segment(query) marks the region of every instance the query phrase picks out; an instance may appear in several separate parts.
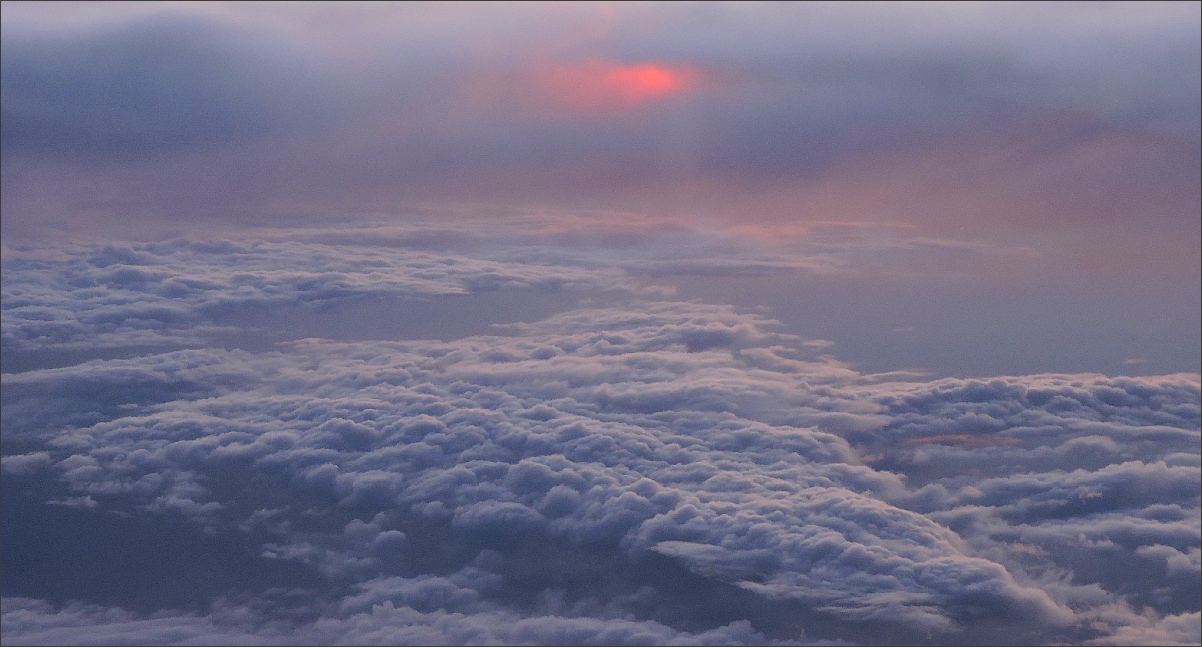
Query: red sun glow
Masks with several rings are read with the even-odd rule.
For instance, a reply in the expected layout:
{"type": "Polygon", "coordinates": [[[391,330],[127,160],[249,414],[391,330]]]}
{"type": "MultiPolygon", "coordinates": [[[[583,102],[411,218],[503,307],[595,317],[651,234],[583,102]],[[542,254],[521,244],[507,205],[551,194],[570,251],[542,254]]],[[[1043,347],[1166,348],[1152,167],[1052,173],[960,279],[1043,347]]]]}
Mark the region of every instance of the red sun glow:
{"type": "Polygon", "coordinates": [[[603,75],[603,84],[633,100],[640,100],[668,95],[687,89],[691,80],[684,72],[653,64],[646,64],[626,67],[615,67],[603,75]]]}
{"type": "Polygon", "coordinates": [[[687,92],[696,87],[698,74],[694,69],[651,63],[628,65],[603,61],[592,61],[581,64],[551,66],[541,71],[539,75],[540,85],[554,102],[571,108],[589,111],[628,108],[687,92]]]}

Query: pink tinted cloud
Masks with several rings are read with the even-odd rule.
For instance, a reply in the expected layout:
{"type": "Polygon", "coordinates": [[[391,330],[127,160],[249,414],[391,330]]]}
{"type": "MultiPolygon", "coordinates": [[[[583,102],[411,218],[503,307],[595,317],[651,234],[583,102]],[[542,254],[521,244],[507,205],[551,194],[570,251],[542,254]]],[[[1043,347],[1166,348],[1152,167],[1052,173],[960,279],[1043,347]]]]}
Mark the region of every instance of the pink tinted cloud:
{"type": "Polygon", "coordinates": [[[1199,201],[1197,151],[1190,143],[1138,128],[1122,129],[1084,119],[1052,114],[1039,116],[1026,123],[1005,124],[975,131],[961,131],[898,148],[844,154],[817,176],[786,178],[752,192],[723,190],[721,177],[696,184],[694,191],[740,221],[789,225],[814,220],[906,222],[929,230],[964,235],[987,233],[1027,235],[1033,232],[1079,232],[1092,227],[1112,228],[1135,223],[1157,230],[1195,225],[1199,201]]]}

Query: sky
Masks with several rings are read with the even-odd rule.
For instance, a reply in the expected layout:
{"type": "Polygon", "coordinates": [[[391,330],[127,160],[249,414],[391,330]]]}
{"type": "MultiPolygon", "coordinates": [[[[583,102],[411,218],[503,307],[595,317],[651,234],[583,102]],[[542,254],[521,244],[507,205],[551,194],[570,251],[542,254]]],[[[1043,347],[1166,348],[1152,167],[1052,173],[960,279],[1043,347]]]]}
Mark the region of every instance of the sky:
{"type": "Polygon", "coordinates": [[[2,3],[1,367],[3,386],[3,643],[15,644],[1199,644],[1202,330],[1202,8],[1196,3],[2,3]]]}

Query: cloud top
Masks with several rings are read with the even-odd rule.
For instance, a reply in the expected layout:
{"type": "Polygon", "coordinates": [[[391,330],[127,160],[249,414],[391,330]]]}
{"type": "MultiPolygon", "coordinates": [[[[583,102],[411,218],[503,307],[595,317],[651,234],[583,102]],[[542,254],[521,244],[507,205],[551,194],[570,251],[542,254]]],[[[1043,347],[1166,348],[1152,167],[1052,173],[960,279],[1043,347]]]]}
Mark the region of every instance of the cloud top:
{"type": "MultiPolygon", "coordinates": [[[[1199,376],[1113,378],[1097,375],[1045,375],[976,380],[861,375],[826,354],[826,343],[804,344],[774,331],[772,320],[725,306],[647,298],[630,292],[608,304],[582,304],[539,321],[506,325],[499,335],[408,341],[297,339],[261,352],[207,347],[4,375],[5,477],[40,504],[69,508],[79,524],[118,512],[154,522],[181,518],[198,531],[251,543],[250,564],[284,563],[308,570],[319,582],[291,601],[253,588],[196,608],[150,617],[103,610],[132,605],[118,585],[78,600],[74,607],[17,599],[6,603],[5,640],[52,640],[94,624],[140,641],[204,636],[222,640],[460,642],[475,640],[746,643],[838,639],[1106,641],[1141,632],[1184,639],[1176,627],[1197,608],[1199,376]]],[[[559,269],[428,254],[266,242],[237,249],[180,241],[160,246],[94,249],[62,266],[24,261],[16,267],[45,290],[25,292],[5,313],[88,311],[108,290],[148,296],[177,276],[201,276],[213,252],[238,259],[178,307],[203,311],[212,298],[268,299],[278,305],[344,297],[330,277],[281,268],[281,262],[320,263],[350,286],[356,273],[387,272],[380,288],[454,293],[483,274],[535,285],[559,269]],[[75,296],[61,287],[83,276],[104,278],[75,296]]],[[[113,339],[142,339],[138,330],[113,329],[113,339]]],[[[81,330],[79,340],[105,339],[97,331],[81,330]]],[[[581,270],[580,282],[611,276],[581,270]]],[[[177,330],[191,333],[189,314],[177,330]]]]}

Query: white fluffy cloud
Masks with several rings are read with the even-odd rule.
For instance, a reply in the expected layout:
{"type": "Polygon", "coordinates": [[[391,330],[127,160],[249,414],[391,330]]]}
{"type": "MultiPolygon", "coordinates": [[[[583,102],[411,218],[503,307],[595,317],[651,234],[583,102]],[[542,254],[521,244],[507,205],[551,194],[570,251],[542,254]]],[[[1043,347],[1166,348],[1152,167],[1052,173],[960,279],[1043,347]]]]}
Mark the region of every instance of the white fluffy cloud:
{"type": "Polygon", "coordinates": [[[480,600],[472,572],[451,577],[399,578],[368,582],[365,593],[348,600],[346,615],[324,619],[299,629],[269,620],[224,601],[205,617],[179,613],[161,613],[149,618],[95,605],[75,604],[59,609],[29,598],[5,598],[3,607],[7,635],[13,636],[14,644],[43,645],[69,644],[92,645],[268,645],[313,644],[349,645],[368,644],[437,645],[472,644],[703,645],[781,644],[767,640],[745,620],[699,633],[682,632],[653,621],[557,615],[522,616],[480,600]]]}
{"type": "Polygon", "coordinates": [[[459,255],[361,245],[349,246],[284,240],[249,242],[175,240],[163,243],[85,246],[51,256],[24,255],[5,261],[3,324],[3,342],[7,351],[197,343],[231,327],[214,321],[238,306],[274,307],[321,304],[373,297],[443,296],[517,288],[559,289],[574,286],[618,288],[622,280],[618,273],[543,264],[503,263],[459,255]]]}
{"type": "MultiPolygon", "coordinates": [[[[574,308],[534,323],[506,325],[502,335],[408,341],[297,339],[259,352],[210,346],[4,374],[5,490],[68,509],[83,534],[99,519],[185,520],[198,532],[248,545],[255,563],[294,564],[322,583],[290,603],[280,589],[235,590],[194,608],[125,611],[120,582],[85,596],[67,587],[52,601],[19,591],[5,601],[5,643],[76,642],[687,644],[848,641],[1187,642],[1196,636],[1199,540],[1199,378],[1195,374],[1140,378],[1064,375],[926,381],[911,375],[865,375],[774,329],[770,320],[722,306],[639,297],[630,289],[623,301],[574,308]]],[[[92,248],[78,258],[5,261],[5,348],[136,344],[151,338],[204,340],[209,310],[231,301],[291,305],[373,294],[447,294],[515,285],[631,286],[615,271],[331,243],[275,241],[248,245],[188,242],[92,248]]]]}

